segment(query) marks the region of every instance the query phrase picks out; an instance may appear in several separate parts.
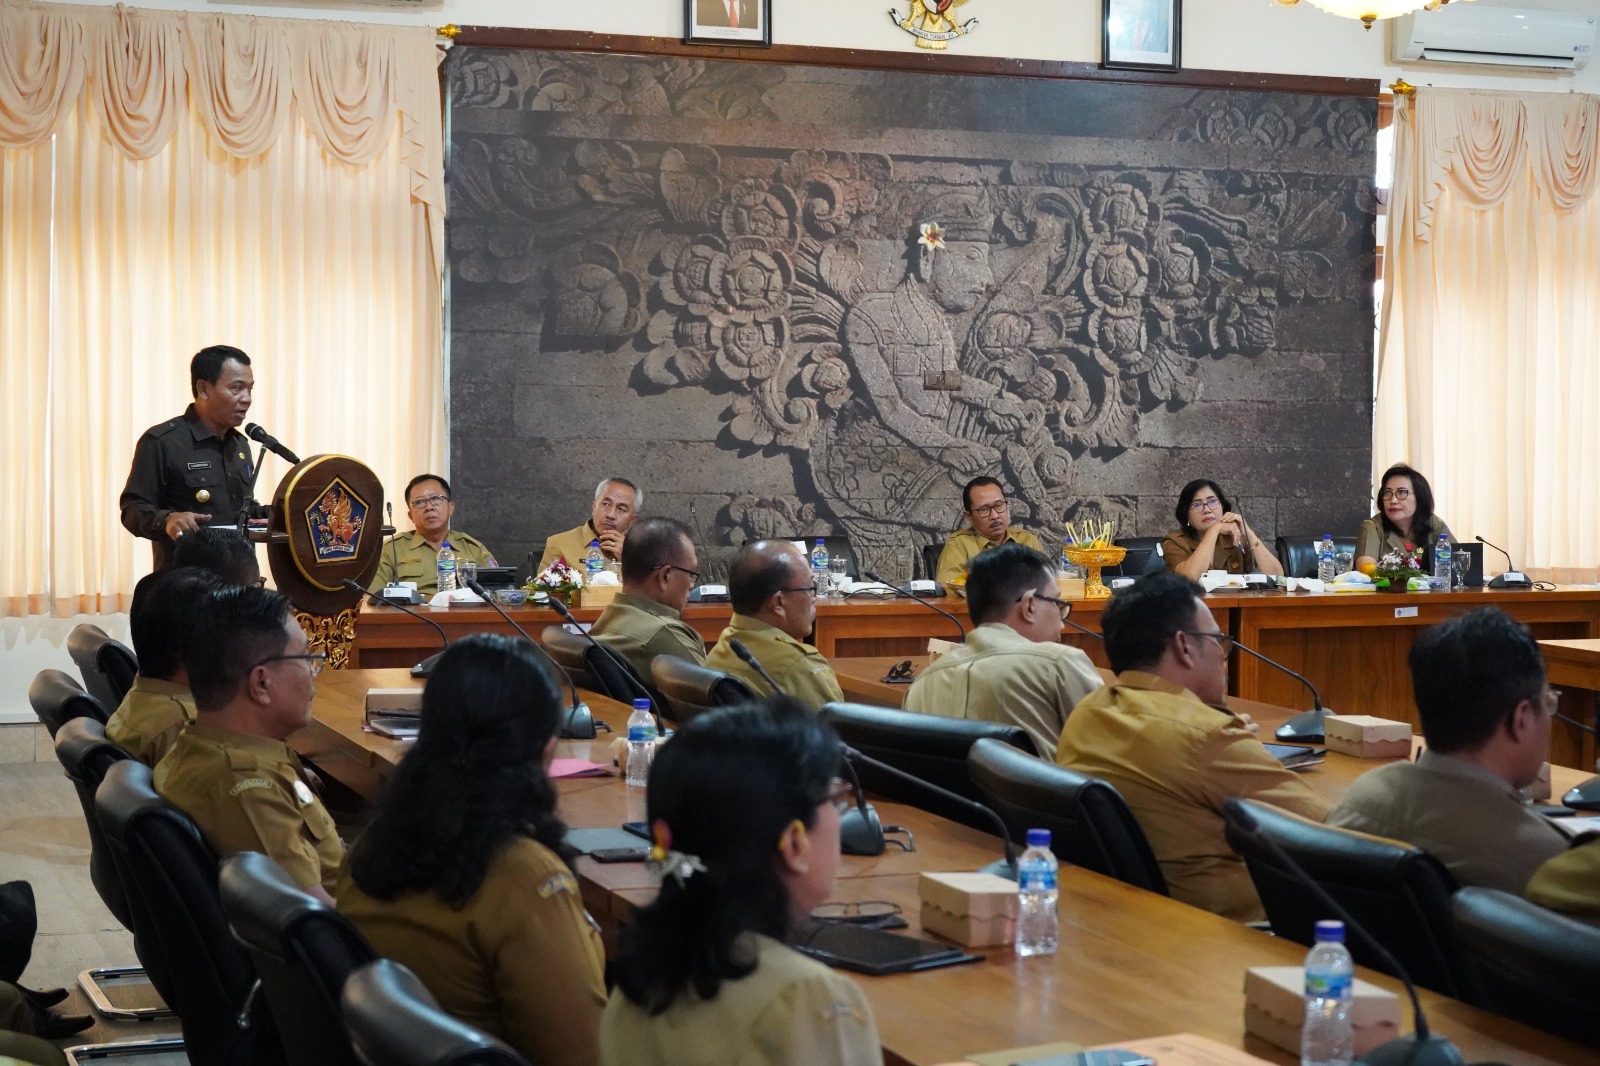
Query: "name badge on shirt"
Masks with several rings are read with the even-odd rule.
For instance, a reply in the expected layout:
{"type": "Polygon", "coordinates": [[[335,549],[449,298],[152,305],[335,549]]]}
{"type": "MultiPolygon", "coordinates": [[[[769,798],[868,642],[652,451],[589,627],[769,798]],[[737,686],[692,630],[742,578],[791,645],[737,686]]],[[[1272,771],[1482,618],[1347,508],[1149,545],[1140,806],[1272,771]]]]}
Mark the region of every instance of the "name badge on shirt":
{"type": "Polygon", "coordinates": [[[190,462],[185,465],[188,470],[206,470],[212,468],[212,462],[208,460],[209,461],[190,462]]]}
{"type": "Polygon", "coordinates": [[[295,795],[301,806],[308,806],[313,802],[314,796],[311,790],[303,780],[296,780],[293,787],[295,795]]]}

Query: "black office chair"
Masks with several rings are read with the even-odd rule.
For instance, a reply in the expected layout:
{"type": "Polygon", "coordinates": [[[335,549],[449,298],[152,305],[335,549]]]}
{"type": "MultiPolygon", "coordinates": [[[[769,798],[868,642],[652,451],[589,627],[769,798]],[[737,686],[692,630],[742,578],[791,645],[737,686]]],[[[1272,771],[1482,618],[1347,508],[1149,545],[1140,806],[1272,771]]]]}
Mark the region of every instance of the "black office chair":
{"type": "MultiPolygon", "coordinates": [[[[1318,572],[1318,548],[1322,538],[1318,536],[1293,535],[1289,536],[1278,536],[1275,540],[1275,553],[1287,577],[1316,577],[1318,572]]],[[[1355,550],[1355,537],[1334,536],[1335,552],[1349,552],[1353,557],[1355,550]]]]}
{"type": "Polygon", "coordinates": [[[348,920],[295,884],[272,858],[256,852],[234,854],[222,863],[219,879],[222,907],[235,937],[254,964],[289,1062],[330,1066],[358,1066],[343,1024],[340,994],[350,974],[377,957],[368,942],[348,920]]]}
{"type": "Polygon", "coordinates": [[[1140,577],[1146,574],[1164,572],[1165,564],[1161,547],[1164,537],[1130,537],[1113,540],[1114,545],[1128,549],[1122,564],[1103,570],[1103,577],[1140,577]]]}
{"type": "Polygon", "coordinates": [[[63,671],[51,669],[38,673],[30,684],[28,692],[29,702],[40,722],[45,725],[52,738],[56,736],[64,723],[77,717],[86,717],[104,726],[110,714],[98,699],[86,692],[78,680],[63,671]]]}
{"type": "Polygon", "coordinates": [[[664,702],[662,713],[680,726],[712,708],[737,704],[754,700],[756,695],[745,682],[734,676],[675,656],[659,655],[651,663],[652,679],[664,702]]]}
{"type": "Polygon", "coordinates": [[[1482,984],[1488,1010],[1591,1047],[1600,1047],[1600,1014],[1595,1013],[1594,994],[1600,983],[1600,928],[1558,914],[1505,891],[1469,886],[1455,893],[1453,915],[1462,951],[1473,965],[1482,984]]]}
{"type": "Polygon", "coordinates": [[[1028,828],[1046,828],[1052,832],[1052,851],[1060,859],[1164,896],[1168,894],[1167,884],[1143,830],[1116,789],[1108,783],[1030,755],[988,738],[975,742],[968,757],[968,771],[982,799],[1000,815],[1015,840],[1024,841],[1028,828]]]}
{"type": "Polygon", "coordinates": [[[929,580],[937,580],[938,562],[944,546],[944,541],[921,546],[920,557],[922,565],[922,578],[929,580]]]}
{"type": "MultiPolygon", "coordinates": [[[[1458,884],[1442,863],[1418,847],[1309,821],[1260,802],[1242,801],[1264,833],[1344,907],[1380,943],[1389,949],[1417,984],[1476,1005],[1483,1002],[1482,991],[1457,941],[1450,905],[1458,884]]],[[[1242,831],[1225,810],[1225,833],[1228,844],[1244,859],[1275,935],[1309,946],[1313,944],[1315,922],[1331,917],[1301,876],[1288,868],[1251,833],[1242,831]]],[[[1370,953],[1359,936],[1346,940],[1356,963],[1389,973],[1383,961],[1370,953]]]]}
{"type": "Polygon", "coordinates": [[[346,983],[342,997],[344,1022],[351,1047],[362,1066],[530,1066],[527,1060],[500,1041],[446,1014],[412,971],[390,959],[379,959],[355,971],[346,983]]]}
{"type": "Polygon", "coordinates": [[[561,625],[550,625],[540,633],[540,643],[574,678],[579,685],[630,705],[636,699],[645,698],[656,704],[658,699],[625,661],[619,661],[596,647],[582,636],[571,632],[561,625]]]}
{"type": "MultiPolygon", "coordinates": [[[[844,702],[831,702],[823,706],[820,716],[847,743],[865,755],[972,800],[982,802],[982,797],[968,773],[968,752],[976,742],[985,737],[1031,755],[1036,749],[1025,731],[1019,727],[981,720],[971,720],[844,702]]],[[[929,790],[911,784],[864,764],[857,769],[864,790],[908,804],[988,833],[994,831],[991,821],[929,790]]]]}
{"type": "Polygon", "coordinates": [[[251,962],[231,936],[220,902],[216,861],[190,817],[161,799],[153,790],[149,768],[131,759],[112,764],[96,794],[96,814],[127,889],[136,936],[148,936],[155,950],[141,958],[158,990],[179,1015],[188,1061],[194,1066],[285,1066],[284,1053],[251,962]]]}
{"type": "Polygon", "coordinates": [[[66,643],[67,650],[83,677],[86,688],[110,713],[118,707],[131,687],[138,670],[137,658],[131,649],[110,637],[97,626],[85,623],[77,626],[69,633],[66,643]]]}
{"type": "MultiPolygon", "coordinates": [[[[73,784],[85,817],[91,846],[89,869],[92,884],[108,910],[125,928],[134,929],[127,894],[95,814],[94,796],[107,770],[117,762],[131,758],[123,749],[106,739],[100,722],[86,715],[64,722],[55,737],[55,754],[73,784]]],[[[79,972],[78,984],[98,1012],[107,1017],[138,1020],[170,1016],[173,1012],[167,1007],[119,1007],[111,1001],[100,982],[116,981],[124,984],[146,974],[143,966],[97,967],[79,972]]],[[[148,946],[135,936],[135,952],[141,959],[148,946]]]]}

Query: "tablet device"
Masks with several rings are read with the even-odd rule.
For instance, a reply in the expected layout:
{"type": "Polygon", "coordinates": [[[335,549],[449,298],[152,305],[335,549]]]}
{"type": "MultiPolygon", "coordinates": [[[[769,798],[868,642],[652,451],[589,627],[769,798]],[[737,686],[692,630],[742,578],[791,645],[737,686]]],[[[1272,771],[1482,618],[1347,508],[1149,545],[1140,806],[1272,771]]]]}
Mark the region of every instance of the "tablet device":
{"type": "Polygon", "coordinates": [[[906,936],[883,930],[841,923],[809,922],[799,931],[795,945],[798,950],[833,967],[873,975],[883,975],[977,961],[984,956],[965,953],[960,947],[906,936]]]}
{"type": "Polygon", "coordinates": [[[1264,748],[1287,769],[1293,770],[1320,764],[1325,760],[1325,749],[1270,743],[1264,743],[1264,748]]]}

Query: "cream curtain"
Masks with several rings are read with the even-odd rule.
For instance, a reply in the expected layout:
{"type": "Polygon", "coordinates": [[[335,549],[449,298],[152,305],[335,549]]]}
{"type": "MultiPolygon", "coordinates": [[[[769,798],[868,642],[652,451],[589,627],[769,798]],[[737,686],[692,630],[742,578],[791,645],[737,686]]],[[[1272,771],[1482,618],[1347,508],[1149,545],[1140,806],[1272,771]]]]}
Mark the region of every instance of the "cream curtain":
{"type": "MultiPolygon", "coordinates": [[[[414,472],[442,467],[443,426],[440,282],[443,208],[441,125],[435,53],[429,30],[188,13],[27,5],[0,0],[0,439],[6,447],[0,466],[14,505],[0,512],[0,609],[9,614],[125,610],[133,584],[150,567],[150,548],[121,529],[116,503],[140,431],[180,412],[188,399],[187,359],[206,343],[233,343],[251,354],[258,385],[252,415],[303,455],[338,451],[371,464],[392,494],[414,472]]],[[[257,489],[267,499],[286,466],[269,455],[257,489]]]]}
{"type": "MultiPolygon", "coordinates": [[[[1571,94],[1519,94],[1424,89],[1399,101],[1374,434],[1374,473],[1404,459],[1429,476],[1440,513],[1463,538],[1479,535],[1509,550],[1520,568],[1559,582],[1600,581],[1600,194],[1600,97],[1571,94]]],[[[1485,566],[1504,566],[1491,551],[1485,566]]]]}

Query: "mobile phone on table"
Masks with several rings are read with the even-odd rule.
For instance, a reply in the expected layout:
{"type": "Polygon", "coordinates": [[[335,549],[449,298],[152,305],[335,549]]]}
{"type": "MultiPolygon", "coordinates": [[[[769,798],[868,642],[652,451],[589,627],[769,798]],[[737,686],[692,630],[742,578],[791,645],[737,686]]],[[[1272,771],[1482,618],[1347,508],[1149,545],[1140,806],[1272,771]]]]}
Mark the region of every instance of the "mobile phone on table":
{"type": "Polygon", "coordinates": [[[598,849],[590,853],[590,857],[600,863],[619,863],[644,862],[648,857],[650,848],[642,846],[637,847],[611,848],[598,849]]]}

